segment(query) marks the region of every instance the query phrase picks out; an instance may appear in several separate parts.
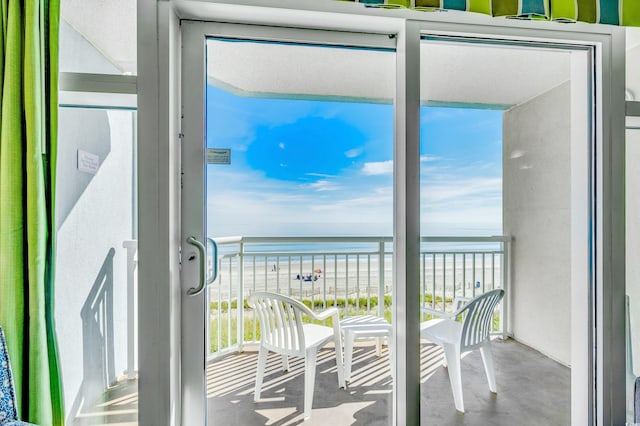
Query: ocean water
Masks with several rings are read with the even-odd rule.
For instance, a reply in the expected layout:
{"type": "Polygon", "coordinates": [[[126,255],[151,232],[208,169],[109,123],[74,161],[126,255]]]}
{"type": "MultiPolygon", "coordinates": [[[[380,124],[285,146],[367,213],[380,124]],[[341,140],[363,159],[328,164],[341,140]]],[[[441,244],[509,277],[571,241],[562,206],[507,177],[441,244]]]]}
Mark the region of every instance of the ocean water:
{"type": "MultiPolygon", "coordinates": [[[[244,248],[244,253],[263,254],[287,254],[292,253],[309,254],[320,253],[324,254],[377,253],[380,245],[376,242],[369,243],[353,242],[320,242],[278,243],[245,243],[244,248]]],[[[474,252],[497,251],[501,250],[501,244],[497,242],[457,242],[437,242],[421,243],[421,252],[445,252],[449,253],[462,252],[474,252]]],[[[237,253],[239,249],[239,244],[235,243],[233,244],[220,244],[218,247],[219,255],[237,253]]],[[[384,247],[386,253],[389,254],[393,252],[393,244],[390,242],[385,242],[384,247]]]]}
{"type": "MultiPolygon", "coordinates": [[[[374,252],[378,251],[378,243],[355,243],[351,242],[341,243],[327,243],[323,242],[321,243],[245,243],[244,248],[244,253],[256,253],[260,254],[277,253],[299,253],[303,254],[324,253],[353,253],[374,252]]],[[[219,246],[219,254],[227,254],[236,253],[239,249],[239,244],[224,244],[219,246]]],[[[392,252],[392,243],[385,243],[385,251],[392,252]]]]}

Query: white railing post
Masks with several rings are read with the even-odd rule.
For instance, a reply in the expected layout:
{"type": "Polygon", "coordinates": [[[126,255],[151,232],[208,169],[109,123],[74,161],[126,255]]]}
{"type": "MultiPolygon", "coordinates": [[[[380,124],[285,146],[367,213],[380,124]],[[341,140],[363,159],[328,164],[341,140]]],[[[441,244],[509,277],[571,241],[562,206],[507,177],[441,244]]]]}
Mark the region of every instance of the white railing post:
{"type": "Polygon", "coordinates": [[[384,304],[385,302],[384,298],[385,294],[385,244],[382,240],[378,242],[379,268],[379,277],[378,300],[378,316],[384,317],[384,312],[385,308],[384,304]]]}
{"type": "Polygon", "coordinates": [[[510,327],[511,303],[512,298],[511,291],[511,255],[510,257],[511,240],[509,239],[502,242],[503,255],[501,264],[502,286],[505,291],[505,296],[502,301],[503,307],[500,311],[500,321],[503,340],[506,339],[511,333],[510,327]]]}
{"type": "MultiPolygon", "coordinates": [[[[238,276],[238,289],[237,312],[237,332],[238,352],[243,352],[244,340],[244,245],[243,241],[240,240],[238,265],[239,269],[238,276]]],[[[231,310],[231,302],[229,308],[231,310]]]]}
{"type": "Polygon", "coordinates": [[[123,241],[123,247],[127,252],[127,329],[127,377],[130,381],[136,378],[135,364],[136,360],[135,354],[136,352],[136,342],[135,335],[137,318],[136,318],[135,287],[135,274],[137,266],[136,253],[137,255],[137,241],[123,241]]]}

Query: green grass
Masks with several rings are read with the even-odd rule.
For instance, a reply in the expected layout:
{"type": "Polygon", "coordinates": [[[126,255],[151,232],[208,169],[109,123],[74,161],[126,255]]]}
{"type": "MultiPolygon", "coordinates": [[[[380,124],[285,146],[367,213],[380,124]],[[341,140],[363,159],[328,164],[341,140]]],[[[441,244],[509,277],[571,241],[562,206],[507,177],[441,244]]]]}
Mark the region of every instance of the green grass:
{"type": "MultiPolygon", "coordinates": [[[[362,297],[358,299],[354,298],[344,299],[345,298],[332,299],[328,299],[326,308],[333,307],[343,308],[348,305],[351,306],[356,306],[367,307],[367,297],[362,297]]],[[[305,299],[301,301],[310,308],[315,309],[325,309],[324,301],[319,299],[312,300],[305,299]]],[[[227,312],[229,308],[229,301],[224,301],[222,302],[211,302],[210,307],[212,311],[217,311],[219,306],[222,312],[227,312]]],[[[372,308],[378,306],[378,297],[370,297],[370,305],[372,308]]],[[[391,307],[391,296],[386,296],[384,296],[384,303],[385,307],[391,307]]],[[[231,309],[237,309],[238,300],[233,300],[231,303],[231,309]]],[[[250,309],[246,299],[243,304],[245,309],[250,309]]]]}
{"type": "MultiPolygon", "coordinates": [[[[326,308],[333,307],[344,308],[347,306],[365,308],[367,307],[367,297],[361,297],[357,299],[355,298],[344,299],[346,298],[327,299],[326,304],[326,308]]],[[[222,312],[227,313],[230,304],[232,309],[237,309],[238,301],[234,300],[229,303],[228,301],[216,302],[210,302],[210,307],[211,311],[217,311],[219,307],[222,312]]],[[[307,306],[313,309],[324,309],[325,307],[324,301],[320,299],[314,299],[313,302],[308,299],[303,299],[302,302],[307,306]]],[[[385,295],[383,301],[385,308],[391,308],[392,304],[392,299],[390,295],[385,295]]],[[[371,308],[377,307],[379,298],[374,296],[369,299],[371,308]]],[[[433,299],[432,294],[428,294],[423,297],[423,303],[432,303],[433,299]]],[[[443,298],[437,295],[436,299],[436,303],[441,303],[443,298]]],[[[243,305],[245,309],[249,309],[249,305],[245,299],[243,305]]],[[[452,303],[452,298],[446,298],[445,303],[452,303]]]]}
{"type": "MultiPolygon", "coordinates": [[[[229,347],[229,319],[226,311],[219,319],[215,318],[211,320],[210,329],[210,350],[213,352],[229,347]],[[220,347],[218,344],[218,325],[220,322],[220,347]]],[[[244,341],[258,341],[260,338],[260,327],[258,319],[255,319],[256,331],[254,335],[254,316],[251,310],[246,310],[243,320],[244,325],[243,332],[244,341]]],[[[231,335],[230,344],[233,345],[237,344],[238,325],[236,312],[231,312],[231,335]]],[[[347,310],[347,316],[362,315],[367,314],[366,308],[358,310],[352,307],[347,310]]],[[[324,321],[313,321],[307,317],[303,317],[303,321],[308,323],[313,322],[330,326],[334,325],[331,317],[324,321]]],[[[387,308],[384,313],[384,317],[391,323],[391,308],[387,308]]],[[[372,311],[371,314],[377,314],[372,311]]]]}

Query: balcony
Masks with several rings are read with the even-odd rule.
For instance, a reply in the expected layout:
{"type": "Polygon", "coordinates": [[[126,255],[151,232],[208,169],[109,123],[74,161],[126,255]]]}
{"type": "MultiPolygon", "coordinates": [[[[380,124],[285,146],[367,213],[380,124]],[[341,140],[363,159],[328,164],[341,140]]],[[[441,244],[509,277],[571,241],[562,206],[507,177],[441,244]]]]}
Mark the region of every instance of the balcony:
{"type": "MultiPolygon", "coordinates": [[[[280,358],[271,353],[268,360],[262,399],[259,403],[252,402],[257,359],[258,325],[252,311],[238,301],[259,290],[277,291],[301,299],[318,310],[335,305],[343,315],[365,314],[383,315],[391,321],[392,301],[392,239],[385,237],[320,237],[270,238],[238,237],[215,240],[218,247],[217,278],[208,286],[209,328],[207,388],[209,418],[221,424],[297,424],[302,422],[303,386],[303,360],[292,359],[290,372],[281,372],[280,358]]],[[[488,391],[480,354],[471,352],[461,361],[466,410],[464,416],[455,412],[447,371],[442,366],[443,354],[439,347],[425,340],[421,344],[421,372],[422,425],[487,424],[561,425],[570,424],[570,368],[513,339],[509,339],[509,297],[505,297],[495,314],[493,350],[498,390],[497,396],[488,391]]],[[[502,287],[509,291],[511,238],[501,237],[424,237],[421,243],[421,298],[432,307],[448,310],[455,295],[472,296],[491,289],[502,287]]],[[[390,375],[387,346],[377,357],[374,341],[359,341],[354,351],[352,379],[346,390],[338,390],[334,352],[330,346],[319,352],[312,417],[304,424],[325,424],[327,417],[335,424],[390,424],[393,382],[390,375]]],[[[75,424],[135,424],[137,409],[137,384],[135,366],[131,363],[130,380],[123,379],[113,384],[95,404],[88,404],[77,414],[75,424]]],[[[130,291],[135,287],[135,243],[127,243],[130,291]]],[[[135,360],[135,345],[129,345],[129,360],[135,360]]],[[[209,272],[213,273],[213,258],[209,258],[209,272]]],[[[135,322],[129,321],[130,333],[135,322]]]]}
{"type": "MultiPolygon", "coordinates": [[[[570,425],[570,369],[513,340],[502,342],[495,342],[492,347],[499,393],[495,396],[488,391],[479,355],[473,352],[462,360],[462,369],[466,411],[462,416],[455,411],[446,370],[441,366],[442,354],[438,348],[425,341],[421,347],[422,370],[421,375],[422,425],[513,425],[570,425]]],[[[253,391],[257,353],[256,347],[246,345],[244,353],[228,353],[209,362],[207,372],[208,415],[211,424],[236,425],[290,425],[302,423],[303,387],[303,370],[301,360],[292,360],[288,374],[280,371],[280,360],[274,356],[269,356],[261,402],[253,403],[253,391]]],[[[346,390],[338,390],[334,359],[330,347],[319,352],[312,417],[303,424],[324,425],[329,417],[333,425],[391,425],[392,381],[389,373],[386,349],[381,358],[376,357],[374,345],[364,343],[358,346],[354,352],[354,362],[352,380],[346,390]]],[[[106,425],[137,426],[137,380],[124,380],[111,386],[100,400],[77,414],[74,425],[106,425]]]]}
{"type": "MultiPolygon", "coordinates": [[[[380,315],[391,321],[393,295],[392,239],[384,237],[323,237],[271,238],[237,237],[216,240],[220,252],[217,279],[209,288],[210,348],[207,384],[210,418],[223,419],[224,424],[295,424],[302,422],[303,386],[303,361],[296,360],[288,373],[282,373],[279,357],[273,354],[269,357],[262,402],[253,403],[253,393],[259,328],[252,311],[238,303],[254,291],[273,291],[293,296],[318,310],[337,306],[342,316],[362,314],[380,315]]],[[[442,367],[443,353],[439,347],[424,340],[421,346],[422,424],[426,425],[469,424],[529,424],[565,425],[570,423],[570,369],[530,348],[509,339],[509,298],[505,298],[494,318],[494,350],[499,396],[492,395],[487,387],[480,355],[475,351],[464,358],[462,366],[467,405],[464,418],[455,413],[447,371],[442,367]]],[[[449,310],[455,296],[474,296],[495,288],[510,288],[509,278],[511,238],[499,237],[422,237],[420,257],[422,301],[434,308],[449,310]]],[[[329,417],[336,424],[390,424],[393,382],[390,375],[387,348],[378,359],[373,341],[358,344],[354,357],[354,371],[347,390],[338,392],[335,362],[331,348],[320,352],[319,360],[313,417],[304,424],[324,424],[329,417]]]]}
{"type": "MultiPolygon", "coordinates": [[[[210,328],[209,335],[210,360],[232,351],[242,351],[245,345],[259,342],[258,327],[254,314],[243,301],[254,291],[269,291],[284,294],[301,300],[314,309],[338,308],[342,316],[369,314],[383,316],[391,322],[393,292],[392,241],[391,237],[232,237],[215,239],[219,254],[216,268],[213,267],[213,257],[209,258],[209,275],[218,275],[208,288],[210,328]]],[[[436,309],[449,310],[455,296],[475,296],[495,288],[509,288],[508,273],[510,238],[499,236],[495,237],[423,237],[421,243],[421,301],[436,309]]],[[[508,333],[508,301],[500,307],[494,322],[496,334],[504,335],[508,333]]],[[[209,248],[214,244],[210,238],[209,248]]]]}

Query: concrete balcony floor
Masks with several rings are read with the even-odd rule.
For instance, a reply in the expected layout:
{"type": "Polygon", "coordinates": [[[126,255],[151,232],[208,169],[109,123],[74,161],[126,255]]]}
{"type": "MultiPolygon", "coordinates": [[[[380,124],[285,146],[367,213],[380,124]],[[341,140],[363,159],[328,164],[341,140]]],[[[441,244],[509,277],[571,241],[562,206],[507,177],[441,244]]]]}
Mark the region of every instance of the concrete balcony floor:
{"type": "MultiPolygon", "coordinates": [[[[282,372],[280,356],[269,354],[261,401],[254,404],[253,397],[257,359],[257,347],[247,347],[244,353],[227,355],[209,363],[207,371],[208,415],[210,425],[328,425],[332,426],[355,425],[389,425],[391,416],[392,388],[387,348],[383,348],[382,357],[377,358],[373,342],[359,342],[355,348],[352,377],[347,389],[338,389],[335,356],[332,346],[319,351],[312,416],[305,422],[302,416],[303,398],[303,359],[291,359],[289,372],[282,372]]],[[[442,351],[436,346],[424,341],[421,347],[421,380],[422,426],[475,425],[561,426],[570,424],[570,369],[513,340],[492,342],[498,393],[493,395],[488,389],[480,355],[476,350],[462,359],[462,375],[464,398],[466,412],[462,415],[455,410],[447,371],[442,365],[442,351]]],[[[114,425],[134,425],[137,408],[137,397],[135,380],[118,384],[108,391],[106,400],[83,414],[74,424],[83,425],[109,424],[114,425]]]]}

